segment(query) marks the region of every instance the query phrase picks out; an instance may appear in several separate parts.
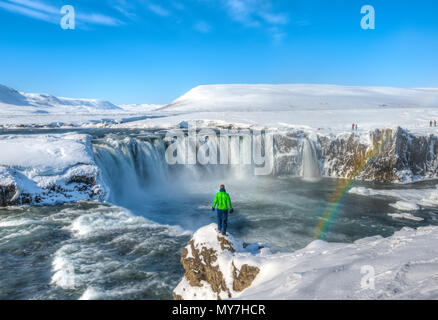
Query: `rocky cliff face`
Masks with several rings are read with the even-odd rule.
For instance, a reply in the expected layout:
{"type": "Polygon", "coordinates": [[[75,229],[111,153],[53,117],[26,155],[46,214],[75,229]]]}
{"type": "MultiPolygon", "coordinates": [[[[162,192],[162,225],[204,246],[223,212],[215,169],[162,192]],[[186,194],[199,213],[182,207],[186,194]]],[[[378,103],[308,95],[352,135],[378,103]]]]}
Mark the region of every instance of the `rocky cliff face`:
{"type": "Polygon", "coordinates": [[[329,176],[386,182],[407,182],[432,178],[436,178],[438,170],[437,161],[437,136],[416,136],[400,128],[395,129],[378,130],[368,133],[368,143],[363,143],[363,138],[353,135],[338,138],[335,142],[326,137],[318,138],[321,148],[321,153],[324,163],[324,174],[329,176]]]}
{"type": "Polygon", "coordinates": [[[230,236],[225,237],[217,233],[214,223],[197,231],[182,252],[181,262],[185,270],[185,274],[179,285],[174,289],[173,295],[175,300],[211,299],[218,300],[230,298],[243,291],[253,283],[260,271],[256,263],[251,260],[252,254],[259,254],[269,250],[258,244],[247,246],[241,242],[236,240],[230,236]]]}
{"type": "MultiPolygon", "coordinates": [[[[353,133],[338,135],[316,135],[311,139],[316,149],[318,165],[322,176],[338,178],[379,181],[384,182],[408,182],[438,177],[438,148],[437,137],[433,135],[425,136],[414,135],[401,128],[393,129],[377,130],[366,133],[353,133]]],[[[302,165],[302,155],[303,141],[307,136],[306,132],[299,131],[280,135],[275,135],[274,139],[275,155],[275,175],[300,175],[300,169],[302,165]]]]}

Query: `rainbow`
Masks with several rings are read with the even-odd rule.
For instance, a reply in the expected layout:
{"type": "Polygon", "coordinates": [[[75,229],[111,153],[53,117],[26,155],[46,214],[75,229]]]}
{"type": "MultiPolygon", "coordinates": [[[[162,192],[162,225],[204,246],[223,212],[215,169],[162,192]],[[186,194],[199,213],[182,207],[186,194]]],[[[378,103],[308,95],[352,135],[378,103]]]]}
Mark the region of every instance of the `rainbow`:
{"type": "Polygon", "coordinates": [[[373,148],[369,149],[364,155],[360,156],[355,165],[353,170],[346,179],[340,180],[335,190],[329,199],[329,203],[323,212],[320,218],[314,234],[314,239],[324,239],[332,223],[335,219],[340,205],[345,196],[352,187],[356,178],[364,169],[370,159],[380,152],[386,141],[385,134],[381,134],[378,140],[373,144],[373,148]]]}

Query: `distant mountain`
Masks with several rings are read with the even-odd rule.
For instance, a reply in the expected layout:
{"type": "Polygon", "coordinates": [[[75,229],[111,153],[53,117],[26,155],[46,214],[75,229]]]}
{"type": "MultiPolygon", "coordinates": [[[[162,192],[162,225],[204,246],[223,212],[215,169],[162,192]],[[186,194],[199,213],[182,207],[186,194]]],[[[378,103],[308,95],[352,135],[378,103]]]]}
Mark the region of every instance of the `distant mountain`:
{"type": "Polygon", "coordinates": [[[170,104],[160,109],[163,110],[179,112],[250,111],[285,111],[319,109],[345,109],[380,108],[438,107],[438,89],[410,89],[387,87],[362,87],[326,85],[291,84],[279,85],[211,85],[199,86],[191,90],[170,104]]]}
{"type": "Polygon", "coordinates": [[[32,94],[24,93],[3,85],[0,85],[0,113],[26,112],[43,113],[92,113],[110,110],[115,111],[123,109],[107,101],[91,99],[77,99],[57,97],[47,94],[32,94]]]}

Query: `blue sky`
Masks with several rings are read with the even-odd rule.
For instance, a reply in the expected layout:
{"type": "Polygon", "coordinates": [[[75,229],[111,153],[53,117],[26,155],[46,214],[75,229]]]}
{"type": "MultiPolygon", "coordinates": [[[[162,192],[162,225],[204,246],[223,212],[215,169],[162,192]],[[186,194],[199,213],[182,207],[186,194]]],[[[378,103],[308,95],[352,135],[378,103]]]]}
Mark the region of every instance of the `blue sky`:
{"type": "Polygon", "coordinates": [[[235,83],[316,83],[412,87],[438,87],[438,2],[431,0],[408,1],[404,0],[163,0],[35,0],[0,0],[0,83],[28,92],[43,92],[60,96],[107,99],[115,103],[168,103],[193,87],[202,84],[235,83]],[[60,8],[64,5],[73,5],[76,16],[76,30],[63,30],[59,24],[61,19],[60,8]],[[362,18],[361,7],[368,4],[374,6],[376,13],[376,30],[362,30],[360,23],[362,18]]]}

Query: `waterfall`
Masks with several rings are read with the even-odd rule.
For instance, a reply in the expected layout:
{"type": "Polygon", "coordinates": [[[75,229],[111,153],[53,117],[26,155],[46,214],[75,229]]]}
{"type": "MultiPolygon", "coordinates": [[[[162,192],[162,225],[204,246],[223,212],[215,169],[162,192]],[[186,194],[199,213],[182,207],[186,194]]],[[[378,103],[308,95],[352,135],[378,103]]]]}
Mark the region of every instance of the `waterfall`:
{"type": "Polygon", "coordinates": [[[314,144],[310,140],[306,138],[303,143],[302,152],[302,175],[304,180],[314,182],[320,180],[320,173],[319,168],[316,151],[314,144]]]}
{"type": "Polygon", "coordinates": [[[134,196],[141,196],[149,186],[165,183],[168,172],[167,164],[164,158],[164,144],[161,140],[151,141],[144,141],[133,138],[121,138],[116,136],[112,136],[97,140],[93,145],[96,161],[102,173],[102,179],[108,190],[110,191],[109,200],[118,203],[120,199],[128,199],[134,196]]]}
{"type": "Polygon", "coordinates": [[[188,154],[197,156],[198,163],[180,161],[170,164],[166,161],[166,149],[172,142],[159,135],[144,135],[108,134],[102,137],[93,138],[93,150],[96,162],[100,170],[100,180],[109,194],[107,198],[109,202],[128,207],[127,203],[145,202],[149,196],[176,193],[183,188],[204,183],[225,183],[239,181],[238,183],[248,183],[249,179],[253,178],[255,165],[252,158],[253,141],[249,135],[242,137],[238,135],[222,136],[219,144],[220,148],[217,153],[217,161],[203,163],[199,161],[199,156],[203,151],[210,157],[210,149],[204,147],[208,140],[197,141],[194,146],[186,136],[174,156],[183,160],[188,154]]]}
{"type": "Polygon", "coordinates": [[[190,163],[182,164],[178,162],[177,164],[169,167],[169,171],[172,177],[188,180],[210,180],[215,179],[224,180],[241,180],[253,176],[254,168],[252,162],[252,140],[231,134],[230,136],[221,136],[213,145],[218,149],[212,153],[208,146],[208,140],[201,139],[196,142],[196,147],[186,136],[178,149],[178,155],[181,151],[181,160],[189,160],[188,154],[190,151],[190,159],[196,158],[196,164],[190,163]]]}

